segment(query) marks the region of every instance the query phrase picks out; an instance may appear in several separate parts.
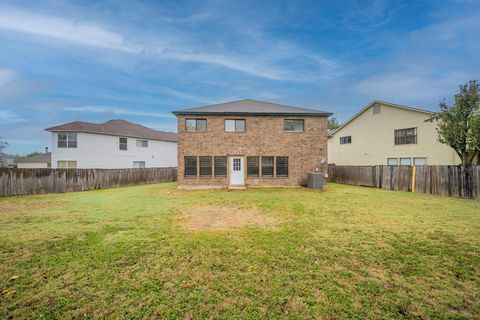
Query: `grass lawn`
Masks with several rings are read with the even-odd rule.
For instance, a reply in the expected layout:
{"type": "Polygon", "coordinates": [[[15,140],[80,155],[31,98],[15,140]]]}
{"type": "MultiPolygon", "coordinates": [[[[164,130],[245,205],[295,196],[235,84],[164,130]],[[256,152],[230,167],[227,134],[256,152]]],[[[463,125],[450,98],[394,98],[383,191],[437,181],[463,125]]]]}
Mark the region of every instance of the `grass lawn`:
{"type": "Polygon", "coordinates": [[[0,199],[0,318],[174,318],[189,319],[326,318],[439,318],[478,319],[480,312],[480,201],[467,200],[332,184],[324,194],[305,189],[262,189],[242,191],[175,191],[176,184],[168,183],[97,191],[0,199]]]}

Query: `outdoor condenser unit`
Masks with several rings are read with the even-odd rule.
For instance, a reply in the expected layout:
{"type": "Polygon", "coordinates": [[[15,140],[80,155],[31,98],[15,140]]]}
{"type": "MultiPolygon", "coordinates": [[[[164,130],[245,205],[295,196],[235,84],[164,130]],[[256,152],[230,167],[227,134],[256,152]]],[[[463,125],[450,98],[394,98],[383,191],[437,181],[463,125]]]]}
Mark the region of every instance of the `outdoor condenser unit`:
{"type": "Polygon", "coordinates": [[[324,185],[325,177],[324,173],[318,172],[312,172],[308,174],[307,188],[308,187],[309,188],[316,189],[322,191],[324,190],[324,185]]]}

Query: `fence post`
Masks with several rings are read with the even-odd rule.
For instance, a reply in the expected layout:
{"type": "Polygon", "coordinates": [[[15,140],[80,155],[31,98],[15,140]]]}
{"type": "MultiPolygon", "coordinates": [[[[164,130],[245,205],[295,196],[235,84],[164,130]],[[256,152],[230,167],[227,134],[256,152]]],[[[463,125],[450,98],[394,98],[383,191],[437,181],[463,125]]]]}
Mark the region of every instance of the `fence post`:
{"type": "Polygon", "coordinates": [[[416,166],[414,165],[413,164],[412,171],[411,188],[411,192],[414,193],[415,191],[416,170],[416,166]]]}

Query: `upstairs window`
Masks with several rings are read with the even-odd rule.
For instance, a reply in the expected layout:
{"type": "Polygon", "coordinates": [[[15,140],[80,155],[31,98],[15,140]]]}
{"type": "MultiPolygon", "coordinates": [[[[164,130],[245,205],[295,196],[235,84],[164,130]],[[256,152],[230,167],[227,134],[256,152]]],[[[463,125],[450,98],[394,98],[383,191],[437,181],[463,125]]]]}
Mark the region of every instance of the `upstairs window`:
{"type": "Polygon", "coordinates": [[[207,120],[205,119],[197,119],[187,118],[185,121],[185,130],[189,132],[203,132],[207,131],[207,120]]]}
{"type": "Polygon", "coordinates": [[[394,140],[395,145],[412,144],[416,144],[417,142],[417,128],[408,128],[406,129],[401,129],[395,130],[394,135],[395,139],[394,140]]]}
{"type": "Polygon", "coordinates": [[[185,177],[197,177],[197,157],[195,156],[186,156],[184,159],[184,173],[185,177]]]}
{"type": "Polygon", "coordinates": [[[127,140],[128,142],[127,138],[124,138],[120,137],[119,140],[119,150],[127,150],[127,140]]]}
{"type": "Polygon", "coordinates": [[[71,132],[62,132],[58,133],[58,148],[77,148],[77,133],[71,132]]]}
{"type": "Polygon", "coordinates": [[[302,119],[285,119],[284,122],[284,131],[289,132],[303,132],[304,130],[304,120],[302,119]]]}
{"type": "Polygon", "coordinates": [[[145,168],[145,161],[133,161],[133,168],[145,168]]]}
{"type": "Polygon", "coordinates": [[[263,157],[261,158],[262,164],[262,177],[273,177],[274,163],[274,157],[269,156],[267,157],[263,157]]]}
{"type": "Polygon", "coordinates": [[[215,172],[214,173],[215,177],[226,177],[227,175],[227,157],[221,156],[217,157],[214,157],[214,168],[215,172]]]}
{"type": "Polygon", "coordinates": [[[259,177],[259,157],[255,156],[248,156],[247,159],[247,176],[250,177],[259,177]]]}
{"type": "Polygon", "coordinates": [[[200,177],[211,177],[212,175],[212,158],[209,156],[200,156],[200,177]]]}
{"type": "Polygon", "coordinates": [[[351,136],[346,136],[344,137],[340,137],[340,144],[351,144],[351,136]]]}
{"type": "Polygon", "coordinates": [[[225,131],[228,132],[245,132],[246,127],[246,123],[245,119],[225,119],[225,131]]]}
{"type": "Polygon", "coordinates": [[[148,148],[148,140],[136,140],[136,146],[142,148],[148,148]]]}
{"type": "Polygon", "coordinates": [[[276,157],[276,176],[279,177],[288,177],[288,157],[281,156],[283,157],[276,157]]]}

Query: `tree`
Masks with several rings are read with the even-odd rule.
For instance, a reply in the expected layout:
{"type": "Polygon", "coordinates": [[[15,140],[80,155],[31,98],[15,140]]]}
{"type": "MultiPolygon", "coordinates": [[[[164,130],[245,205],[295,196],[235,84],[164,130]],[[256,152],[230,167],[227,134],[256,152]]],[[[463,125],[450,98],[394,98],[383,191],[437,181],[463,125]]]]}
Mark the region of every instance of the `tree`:
{"type": "Polygon", "coordinates": [[[328,118],[328,125],[327,123],[328,130],[333,130],[337,129],[341,125],[335,116],[332,116],[328,118]]]}
{"type": "Polygon", "coordinates": [[[431,122],[437,121],[437,129],[439,141],[452,147],[458,155],[462,161],[462,166],[472,165],[480,155],[480,86],[477,80],[472,80],[467,83],[459,86],[459,92],[454,97],[454,103],[448,104],[444,99],[439,103],[440,112],[436,113],[425,121],[431,122]]]}
{"type": "Polygon", "coordinates": [[[8,143],[1,138],[3,137],[0,137],[0,152],[2,152],[8,145],[8,143]]]}

